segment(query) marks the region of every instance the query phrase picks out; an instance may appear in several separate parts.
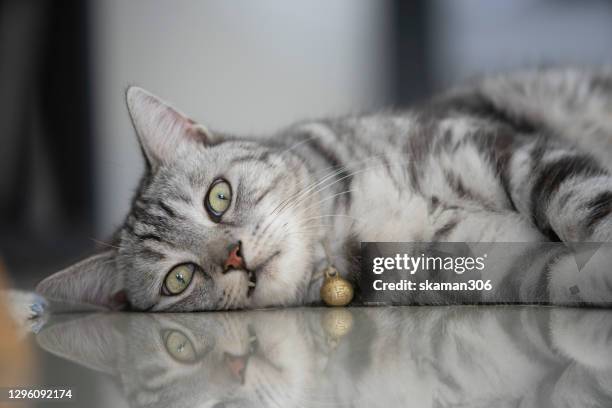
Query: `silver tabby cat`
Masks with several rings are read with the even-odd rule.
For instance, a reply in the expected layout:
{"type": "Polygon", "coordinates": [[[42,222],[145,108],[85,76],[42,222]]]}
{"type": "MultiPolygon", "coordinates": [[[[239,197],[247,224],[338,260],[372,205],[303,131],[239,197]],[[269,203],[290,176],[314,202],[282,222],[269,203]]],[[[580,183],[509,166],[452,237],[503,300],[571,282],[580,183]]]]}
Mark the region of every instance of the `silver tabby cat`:
{"type": "MultiPolygon", "coordinates": [[[[322,268],[326,265],[324,244],[342,275],[356,279],[360,241],[563,242],[610,241],[612,237],[612,71],[543,70],[493,77],[453,90],[411,110],[301,122],[268,136],[246,138],[209,130],[146,91],[132,86],[127,92],[127,103],[147,164],[130,211],[114,238],[111,248],[43,280],[37,291],[49,298],[146,311],[192,311],[298,305],[318,302],[322,268]]],[[[565,260],[554,258],[535,275],[512,281],[517,293],[544,293],[543,299],[521,298],[517,301],[563,304],[581,302],[608,304],[612,301],[612,273],[598,268],[578,274],[565,260]],[[580,282],[580,294],[567,291],[580,282]]]]}

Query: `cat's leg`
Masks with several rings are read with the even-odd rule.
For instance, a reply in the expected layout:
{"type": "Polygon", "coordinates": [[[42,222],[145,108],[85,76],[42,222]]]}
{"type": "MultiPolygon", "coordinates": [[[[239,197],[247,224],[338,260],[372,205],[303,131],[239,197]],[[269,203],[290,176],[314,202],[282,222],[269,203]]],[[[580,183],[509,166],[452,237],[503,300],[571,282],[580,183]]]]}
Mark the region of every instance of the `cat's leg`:
{"type": "Polygon", "coordinates": [[[551,238],[557,238],[566,242],[612,242],[612,175],[594,157],[579,150],[570,144],[544,137],[540,137],[515,149],[504,164],[502,179],[517,210],[533,222],[537,227],[551,238]]]}
{"type": "MultiPolygon", "coordinates": [[[[612,242],[612,176],[595,158],[562,141],[542,137],[515,148],[507,160],[502,179],[507,188],[510,197],[518,211],[533,222],[537,227],[551,238],[558,238],[567,243],[586,242],[612,242]]],[[[605,245],[594,253],[584,265],[578,265],[574,252],[564,254],[554,259],[542,273],[546,274],[549,302],[557,304],[590,304],[607,305],[612,304],[612,271],[608,268],[612,263],[612,252],[605,245]]],[[[581,245],[572,245],[581,252],[581,245]]]]}
{"type": "MultiPolygon", "coordinates": [[[[446,175],[462,204],[472,200],[484,207],[496,211],[515,210],[551,239],[569,242],[612,242],[612,171],[603,166],[601,161],[562,138],[538,133],[523,134],[507,126],[492,127],[482,123],[456,120],[446,120],[434,142],[433,151],[443,151],[431,161],[435,164],[428,167],[426,173],[446,175]]],[[[445,183],[434,180],[429,184],[440,185],[445,183]]]]}
{"type": "MultiPolygon", "coordinates": [[[[544,134],[521,133],[510,127],[461,118],[448,118],[440,126],[430,148],[434,160],[427,161],[428,166],[421,173],[431,178],[437,173],[441,182],[420,183],[424,186],[437,186],[439,196],[453,199],[451,204],[465,208],[478,216],[479,212],[470,210],[474,207],[501,214],[508,212],[519,215],[553,241],[576,242],[612,242],[612,174],[599,160],[564,139],[544,134]],[[444,180],[448,180],[449,189],[444,190],[444,180]]],[[[612,265],[612,251],[598,251],[584,267],[578,267],[573,253],[561,251],[550,259],[545,254],[547,261],[543,268],[529,268],[529,279],[512,280],[514,287],[508,288],[526,296],[514,297],[515,301],[534,302],[549,302],[555,304],[612,304],[612,273],[606,265],[612,265]]],[[[528,242],[533,241],[527,233],[521,241],[528,242]]],[[[490,223],[484,222],[483,227],[490,227],[490,223]]],[[[471,232],[479,227],[475,224],[471,232]]]]}
{"type": "MultiPolygon", "coordinates": [[[[553,241],[576,242],[612,242],[612,175],[597,159],[561,138],[534,134],[522,134],[504,126],[485,128],[480,122],[473,129],[457,120],[449,121],[438,140],[442,147],[433,146],[433,151],[450,152],[441,154],[433,161],[441,174],[449,173],[458,198],[457,203],[468,209],[471,201],[494,213],[517,212],[528,222],[553,241]]],[[[507,300],[532,303],[612,305],[612,251],[603,248],[592,255],[584,265],[576,262],[575,254],[563,246],[558,246],[559,251],[532,254],[534,261],[517,271],[497,266],[497,279],[504,279],[504,285],[497,285],[500,291],[509,292],[507,300]]],[[[531,242],[530,235],[524,234],[522,242],[531,242]]],[[[427,174],[435,174],[436,168],[429,166],[427,174]]],[[[489,228],[491,224],[484,221],[483,226],[489,228]]],[[[500,301],[498,296],[487,300],[500,301]]],[[[581,251],[580,245],[570,245],[581,251]]],[[[479,227],[476,223],[470,232],[479,227]]],[[[445,197],[453,197],[450,191],[445,197]]],[[[517,261],[525,260],[517,256],[517,261]]]]}

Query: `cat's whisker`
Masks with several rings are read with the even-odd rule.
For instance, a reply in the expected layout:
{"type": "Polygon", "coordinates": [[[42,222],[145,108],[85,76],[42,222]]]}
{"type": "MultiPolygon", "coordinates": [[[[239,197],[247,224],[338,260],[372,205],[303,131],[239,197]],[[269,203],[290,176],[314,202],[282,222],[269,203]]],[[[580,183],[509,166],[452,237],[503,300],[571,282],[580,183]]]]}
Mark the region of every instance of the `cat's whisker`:
{"type": "MultiPolygon", "coordinates": [[[[291,200],[299,201],[302,196],[331,178],[349,169],[347,165],[338,166],[334,165],[321,170],[322,171],[330,169],[335,169],[334,171],[326,173],[322,176],[316,179],[311,183],[299,191],[282,200],[278,206],[272,210],[271,215],[277,212],[280,214],[286,207],[291,207],[291,200]]],[[[384,156],[384,154],[380,154],[376,155],[370,156],[362,160],[354,162],[353,165],[366,163],[367,162],[378,158],[384,156]]]]}
{"type": "Polygon", "coordinates": [[[321,184],[339,174],[346,169],[343,166],[336,170],[329,173],[321,178],[316,180],[301,190],[287,198],[276,208],[272,212],[273,215],[275,212],[279,213],[294,199],[299,199],[299,197],[307,193],[321,184]]]}
{"type": "Polygon", "coordinates": [[[294,149],[316,138],[317,136],[318,135],[313,135],[297,142],[279,153],[281,155],[285,154],[294,149]]]}
{"type": "Polygon", "coordinates": [[[307,218],[301,221],[306,221],[318,219],[335,218],[333,217],[344,218],[348,218],[352,220],[353,220],[353,222],[360,220],[356,217],[351,216],[344,214],[327,214],[323,215],[312,217],[307,218]]]}
{"type": "Polygon", "coordinates": [[[105,247],[117,249],[120,249],[120,247],[111,244],[103,241],[98,240],[94,238],[90,238],[90,240],[97,244],[101,245],[105,247]]]}
{"type": "Polygon", "coordinates": [[[311,236],[315,236],[322,232],[325,229],[329,228],[334,225],[328,223],[326,224],[312,224],[298,225],[299,229],[288,231],[282,236],[287,237],[292,235],[301,234],[307,234],[311,236]]]}
{"type": "Polygon", "coordinates": [[[288,208],[294,208],[298,205],[300,201],[305,201],[309,197],[320,192],[341,181],[345,179],[364,172],[374,169],[386,166],[399,166],[404,165],[409,163],[409,161],[402,161],[400,162],[391,164],[381,163],[374,165],[361,169],[359,169],[340,178],[322,187],[317,190],[313,191],[307,196],[303,197],[299,200],[293,205],[288,208]]]}
{"type": "Polygon", "coordinates": [[[282,207],[277,210],[277,214],[281,214],[285,210],[288,208],[293,208],[296,206],[294,204],[298,202],[303,201],[312,195],[311,192],[319,187],[330,179],[332,179],[346,170],[345,168],[341,168],[330,174],[323,179],[315,183],[313,183],[307,188],[302,190],[298,193],[287,199],[282,207]]]}
{"type": "MultiPolygon", "coordinates": [[[[343,165],[339,166],[335,165],[334,166],[330,166],[321,170],[324,171],[330,169],[336,169],[332,171],[327,173],[322,176],[316,179],[312,182],[296,193],[295,193],[283,200],[279,206],[292,200],[292,199],[296,199],[303,194],[309,192],[305,190],[311,190],[331,178],[349,169],[347,165],[343,165]]],[[[365,163],[365,162],[384,156],[384,154],[380,154],[371,156],[370,156],[362,160],[354,162],[353,165],[365,163]]],[[[278,210],[278,206],[271,212],[273,213],[278,210]]]]}
{"type": "Polygon", "coordinates": [[[315,238],[318,236],[314,233],[302,232],[295,232],[297,233],[293,233],[286,236],[290,237],[294,237],[309,238],[315,238]]]}
{"type": "Polygon", "coordinates": [[[302,222],[304,223],[299,223],[298,222],[297,227],[300,227],[300,229],[307,228],[311,228],[326,227],[331,225],[332,224],[328,223],[315,224],[307,222],[302,222]]]}
{"type": "Polygon", "coordinates": [[[319,188],[309,192],[309,194],[297,198],[288,208],[294,208],[298,206],[302,202],[303,202],[314,195],[348,178],[350,178],[356,175],[380,166],[385,164],[380,164],[382,165],[371,166],[363,169],[359,169],[345,175],[319,188]]]}
{"type": "Polygon", "coordinates": [[[264,235],[255,238],[256,241],[263,240],[267,239],[268,236],[281,235],[284,237],[288,237],[293,235],[302,234],[310,234],[310,236],[315,236],[320,233],[323,228],[327,228],[331,227],[331,224],[312,224],[312,223],[304,225],[300,224],[297,224],[298,230],[290,230],[291,226],[285,223],[275,230],[270,230],[270,232],[264,235]],[[278,231],[280,230],[284,230],[286,232],[278,231]]]}
{"type": "Polygon", "coordinates": [[[305,190],[310,188],[324,179],[336,173],[338,170],[337,166],[332,166],[335,170],[326,173],[322,176],[318,178],[317,178],[310,183],[305,186],[300,190],[286,198],[281,202],[281,204],[287,201],[300,194],[305,190]]]}
{"type": "Polygon", "coordinates": [[[298,231],[306,231],[311,230],[315,231],[321,228],[327,228],[332,226],[332,224],[328,223],[324,223],[326,224],[301,224],[297,226],[300,227],[296,230],[288,231],[286,232],[290,233],[298,231]]]}
{"type": "Polygon", "coordinates": [[[308,206],[302,208],[303,212],[313,207],[321,204],[324,202],[328,201],[337,197],[345,194],[349,194],[360,190],[358,189],[351,189],[353,190],[348,190],[337,193],[323,199],[308,206]]]}

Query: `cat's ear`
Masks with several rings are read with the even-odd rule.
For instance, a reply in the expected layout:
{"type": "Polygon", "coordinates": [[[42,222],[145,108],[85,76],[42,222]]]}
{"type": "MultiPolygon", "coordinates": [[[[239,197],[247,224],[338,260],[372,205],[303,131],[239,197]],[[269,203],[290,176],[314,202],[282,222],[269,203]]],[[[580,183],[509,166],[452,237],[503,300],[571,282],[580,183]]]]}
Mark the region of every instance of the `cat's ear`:
{"type": "Polygon", "coordinates": [[[117,371],[117,363],[125,346],[124,336],[119,329],[125,315],[97,313],[86,317],[69,317],[67,321],[56,322],[49,325],[45,325],[36,337],[36,341],[44,350],[89,368],[114,375],[117,371]]]}
{"type": "Polygon", "coordinates": [[[133,124],[148,163],[153,169],[162,164],[172,162],[179,146],[191,143],[202,143],[207,144],[212,142],[212,134],[203,126],[197,123],[159,98],[139,87],[130,87],[127,91],[126,96],[128,108],[133,124]]]}
{"type": "Polygon", "coordinates": [[[116,310],[123,308],[127,305],[127,300],[123,286],[123,279],[116,267],[114,250],[110,250],[92,256],[46,278],[37,285],[36,291],[47,299],[62,302],[94,305],[116,310]]]}

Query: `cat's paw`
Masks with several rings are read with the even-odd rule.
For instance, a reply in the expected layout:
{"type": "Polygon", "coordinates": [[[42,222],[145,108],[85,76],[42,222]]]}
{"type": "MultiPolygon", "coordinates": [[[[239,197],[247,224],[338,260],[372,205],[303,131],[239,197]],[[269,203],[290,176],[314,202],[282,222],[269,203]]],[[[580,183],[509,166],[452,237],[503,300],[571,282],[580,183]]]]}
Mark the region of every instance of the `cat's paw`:
{"type": "Polygon", "coordinates": [[[40,330],[45,320],[48,303],[43,297],[33,292],[28,292],[16,290],[9,290],[5,292],[3,297],[8,308],[9,315],[11,316],[21,330],[25,332],[36,332],[40,330]]]}

